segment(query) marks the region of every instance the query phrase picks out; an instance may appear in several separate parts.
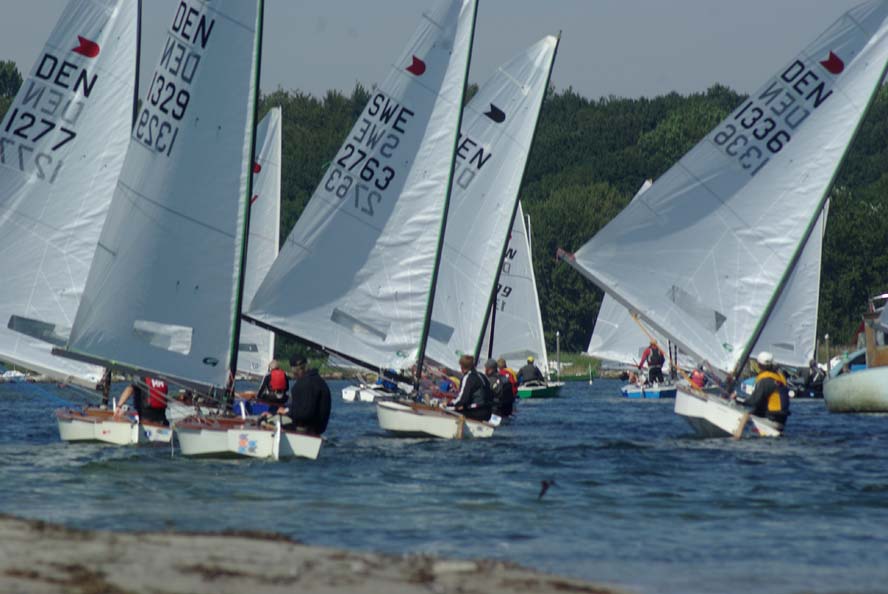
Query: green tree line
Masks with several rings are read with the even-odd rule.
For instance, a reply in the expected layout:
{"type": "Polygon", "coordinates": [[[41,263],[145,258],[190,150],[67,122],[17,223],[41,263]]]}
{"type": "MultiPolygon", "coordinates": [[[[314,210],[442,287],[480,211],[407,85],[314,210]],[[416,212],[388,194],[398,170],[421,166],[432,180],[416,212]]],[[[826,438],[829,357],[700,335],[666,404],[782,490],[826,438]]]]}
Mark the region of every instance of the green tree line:
{"type": "MultiPolygon", "coordinates": [[[[685,96],[673,93],[653,98],[586,98],[570,89],[548,91],[520,196],[533,223],[534,263],[547,342],[554,349],[555,331],[561,331],[563,350],[585,350],[603,294],[567,265],[555,262],[556,249],[576,250],[626,205],[645,179],[659,177],[746,97],[724,86],[715,85],[705,92],[685,96]]],[[[832,196],[823,253],[818,334],[830,333],[834,342],[849,342],[869,296],[888,289],[888,157],[888,91],[882,88],[840,172],[832,196]]],[[[263,116],[274,105],[283,110],[282,241],[294,224],[371,94],[359,84],[350,94],[331,90],[321,98],[299,91],[277,90],[262,97],[260,111],[263,116]]],[[[0,62],[0,114],[4,114],[22,79],[11,62],[0,62]]],[[[279,355],[285,357],[299,347],[285,340],[280,342],[279,355]]],[[[772,221],[773,233],[780,233],[780,221],[772,221]]]]}

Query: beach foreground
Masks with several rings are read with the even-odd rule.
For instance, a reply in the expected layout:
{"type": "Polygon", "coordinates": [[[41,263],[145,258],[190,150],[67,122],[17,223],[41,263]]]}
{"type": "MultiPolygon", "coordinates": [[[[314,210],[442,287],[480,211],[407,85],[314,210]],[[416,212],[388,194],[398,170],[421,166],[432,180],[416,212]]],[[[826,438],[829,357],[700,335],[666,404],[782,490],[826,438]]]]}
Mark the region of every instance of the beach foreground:
{"type": "Polygon", "coordinates": [[[446,561],[424,556],[401,557],[355,553],[300,544],[285,537],[268,533],[232,533],[198,534],[165,532],[147,533],[121,533],[75,530],[51,523],[21,519],[0,515],[0,588],[1,592],[119,594],[142,593],[186,593],[193,594],[305,592],[320,593],[476,593],[611,593],[617,591],[579,581],[547,575],[513,565],[488,561],[446,561]]]}

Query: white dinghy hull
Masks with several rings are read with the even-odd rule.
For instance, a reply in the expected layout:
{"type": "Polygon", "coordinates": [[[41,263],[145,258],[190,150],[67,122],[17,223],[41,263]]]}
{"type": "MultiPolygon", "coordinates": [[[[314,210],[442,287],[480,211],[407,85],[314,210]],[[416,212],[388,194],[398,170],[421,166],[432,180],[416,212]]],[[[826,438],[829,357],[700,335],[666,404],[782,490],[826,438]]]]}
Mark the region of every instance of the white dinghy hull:
{"type": "Polygon", "coordinates": [[[95,442],[116,445],[126,445],[160,443],[170,443],[174,431],[168,426],[152,423],[137,423],[133,417],[125,417],[121,419],[114,419],[113,412],[94,408],[88,408],[83,410],[67,409],[60,409],[55,412],[61,440],[71,442],[95,442]]]}
{"type": "Polygon", "coordinates": [[[621,393],[624,397],[632,399],[670,399],[676,397],[676,386],[669,384],[657,384],[650,386],[640,386],[633,384],[627,384],[621,388],[621,393]]]}
{"type": "MultiPolygon", "coordinates": [[[[699,395],[677,388],[674,412],[684,418],[701,437],[708,438],[720,438],[733,436],[741,429],[741,425],[748,410],[723,398],[713,395],[699,395]]],[[[782,432],[775,424],[761,417],[749,416],[749,422],[760,437],[779,437],[782,432]]]]}
{"type": "Polygon", "coordinates": [[[444,439],[477,438],[487,438],[492,437],[495,427],[490,423],[468,419],[457,413],[449,412],[437,407],[431,407],[411,402],[380,401],[376,403],[378,420],[381,428],[396,435],[406,437],[436,437],[444,439]]]}
{"type": "Polygon", "coordinates": [[[840,375],[825,382],[823,388],[824,400],[829,411],[837,413],[883,413],[888,412],[888,367],[877,367],[840,375]]]}
{"type": "Polygon", "coordinates": [[[372,403],[381,398],[391,398],[395,393],[387,391],[379,387],[366,384],[362,384],[357,386],[349,386],[342,389],[342,399],[349,402],[361,402],[372,403]]]}
{"type": "Polygon", "coordinates": [[[221,457],[246,457],[277,460],[283,458],[301,457],[314,460],[318,457],[323,440],[321,437],[300,432],[258,427],[252,421],[246,422],[241,419],[218,419],[192,418],[184,421],[176,426],[180,452],[186,456],[221,457]]]}

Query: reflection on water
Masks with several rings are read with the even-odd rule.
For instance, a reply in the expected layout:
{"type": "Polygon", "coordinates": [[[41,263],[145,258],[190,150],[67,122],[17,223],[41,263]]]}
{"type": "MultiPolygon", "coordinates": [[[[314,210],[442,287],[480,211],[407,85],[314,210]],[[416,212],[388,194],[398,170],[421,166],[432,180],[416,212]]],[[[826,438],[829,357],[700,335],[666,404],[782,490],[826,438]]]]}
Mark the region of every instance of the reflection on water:
{"type": "MultiPolygon", "coordinates": [[[[327,442],[318,461],[194,460],[171,455],[169,447],[127,448],[60,444],[51,411],[63,400],[83,401],[79,393],[51,386],[0,385],[0,415],[5,419],[0,436],[0,512],[60,522],[74,526],[118,530],[175,528],[185,530],[255,529],[279,531],[311,544],[395,552],[426,552],[450,556],[491,557],[653,593],[720,592],[878,591],[885,588],[888,566],[883,561],[888,535],[882,528],[888,519],[888,435],[885,417],[829,415],[821,402],[795,402],[786,437],[779,440],[698,440],[672,411],[672,402],[620,400],[617,382],[567,384],[559,400],[522,402],[517,418],[490,440],[464,442],[390,438],[379,431],[373,406],[335,401],[327,442]],[[541,480],[556,480],[543,498],[539,499],[541,480]]],[[[335,394],[345,383],[331,382],[335,394]]]]}

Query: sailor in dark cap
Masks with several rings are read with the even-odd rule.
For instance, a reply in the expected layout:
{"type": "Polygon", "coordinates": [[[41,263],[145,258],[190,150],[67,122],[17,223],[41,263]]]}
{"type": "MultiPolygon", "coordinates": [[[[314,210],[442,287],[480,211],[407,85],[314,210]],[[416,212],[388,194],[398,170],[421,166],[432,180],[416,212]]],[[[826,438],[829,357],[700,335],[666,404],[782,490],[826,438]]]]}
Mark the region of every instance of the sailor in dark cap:
{"type": "Polygon", "coordinates": [[[307,361],[302,355],[295,355],[290,359],[291,375],[294,381],[290,391],[290,399],[287,407],[278,410],[278,414],[287,416],[290,420],[283,425],[283,429],[302,429],[312,434],[319,435],[323,434],[327,427],[331,408],[331,395],[328,385],[315,368],[309,369],[307,361]]]}
{"type": "Polygon", "coordinates": [[[492,413],[502,418],[506,418],[512,414],[514,399],[511,386],[499,372],[498,362],[494,359],[490,358],[485,363],[485,374],[489,382],[492,396],[492,413]]]}

